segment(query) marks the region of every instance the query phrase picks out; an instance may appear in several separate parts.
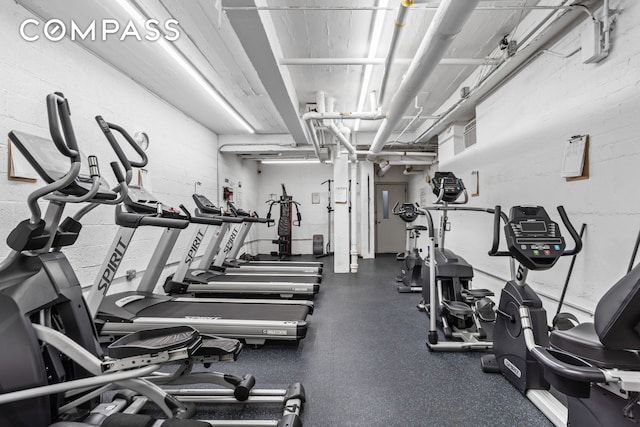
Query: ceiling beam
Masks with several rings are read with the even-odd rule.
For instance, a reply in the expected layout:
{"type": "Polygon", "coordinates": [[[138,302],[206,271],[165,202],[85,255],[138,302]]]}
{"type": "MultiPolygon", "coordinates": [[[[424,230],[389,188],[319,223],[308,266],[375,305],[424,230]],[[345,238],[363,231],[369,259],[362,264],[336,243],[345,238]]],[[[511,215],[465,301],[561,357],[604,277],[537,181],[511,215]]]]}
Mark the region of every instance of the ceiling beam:
{"type": "MultiPolygon", "coordinates": [[[[299,104],[291,78],[286,68],[280,69],[277,58],[283,56],[281,47],[278,41],[274,24],[268,11],[264,10],[245,10],[227,10],[226,14],[246,53],[259,76],[265,88],[296,144],[309,144],[307,132],[298,112],[299,104]]],[[[266,2],[262,0],[251,1],[247,0],[234,0],[232,4],[243,6],[265,6],[266,2]]]]}

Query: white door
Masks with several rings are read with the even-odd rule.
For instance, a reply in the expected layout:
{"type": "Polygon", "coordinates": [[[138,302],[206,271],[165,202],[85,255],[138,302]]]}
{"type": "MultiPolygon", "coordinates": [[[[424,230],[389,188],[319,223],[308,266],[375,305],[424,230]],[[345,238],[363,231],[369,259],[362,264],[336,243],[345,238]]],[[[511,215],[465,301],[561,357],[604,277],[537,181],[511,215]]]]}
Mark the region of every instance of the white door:
{"type": "Polygon", "coordinates": [[[382,183],[376,185],[376,253],[396,253],[405,251],[405,241],[406,237],[405,224],[398,216],[392,213],[392,209],[396,203],[403,204],[406,200],[406,193],[407,189],[405,183],[382,183]]]}

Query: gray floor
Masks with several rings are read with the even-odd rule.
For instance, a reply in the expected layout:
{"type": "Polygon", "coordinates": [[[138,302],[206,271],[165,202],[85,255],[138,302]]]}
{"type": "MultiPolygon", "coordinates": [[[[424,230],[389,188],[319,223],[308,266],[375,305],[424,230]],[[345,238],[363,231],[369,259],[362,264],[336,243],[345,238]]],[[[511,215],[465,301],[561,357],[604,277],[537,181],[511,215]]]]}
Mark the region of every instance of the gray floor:
{"type": "MultiPolygon", "coordinates": [[[[479,359],[481,355],[472,353],[430,353],[425,346],[427,331],[427,317],[415,308],[419,294],[400,294],[396,292],[394,278],[399,269],[399,262],[392,257],[384,256],[371,260],[361,260],[358,275],[331,273],[332,258],[324,258],[326,270],[320,292],[315,301],[316,311],[310,318],[311,325],[308,337],[298,345],[267,345],[261,348],[245,348],[237,362],[214,365],[215,370],[238,374],[253,373],[257,380],[257,387],[275,387],[298,381],[304,383],[308,399],[302,417],[305,426],[544,426],[551,425],[543,415],[499,375],[489,375],[481,372],[479,359]]],[[[267,418],[278,413],[273,406],[255,407],[239,405],[232,408],[201,408],[198,413],[200,418],[267,418]]]]}

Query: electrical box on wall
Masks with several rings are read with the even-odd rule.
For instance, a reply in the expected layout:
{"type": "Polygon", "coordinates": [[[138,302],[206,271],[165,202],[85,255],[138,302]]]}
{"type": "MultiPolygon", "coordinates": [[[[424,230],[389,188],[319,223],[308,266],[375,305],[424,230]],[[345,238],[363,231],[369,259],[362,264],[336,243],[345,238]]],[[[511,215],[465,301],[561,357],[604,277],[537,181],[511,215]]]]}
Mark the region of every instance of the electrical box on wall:
{"type": "Polygon", "coordinates": [[[589,21],[582,33],[581,44],[581,54],[583,63],[596,63],[608,56],[603,52],[602,39],[602,24],[598,21],[589,21]]]}

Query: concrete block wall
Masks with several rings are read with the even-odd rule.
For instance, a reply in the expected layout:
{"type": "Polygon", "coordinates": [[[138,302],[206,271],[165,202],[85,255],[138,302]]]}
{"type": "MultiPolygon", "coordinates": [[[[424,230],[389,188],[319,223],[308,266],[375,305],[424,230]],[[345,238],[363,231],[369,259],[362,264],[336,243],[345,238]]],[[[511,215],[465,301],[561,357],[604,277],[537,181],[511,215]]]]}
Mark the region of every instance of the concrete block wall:
{"type": "MultiPolygon", "coordinates": [[[[624,11],[617,19],[612,35],[612,49],[608,58],[597,64],[582,64],[580,54],[564,59],[544,53],[476,107],[477,143],[455,156],[452,149],[442,149],[438,169],[452,171],[465,180],[470,180],[472,171],[479,171],[481,196],[470,199],[470,206],[492,207],[499,203],[506,209],[517,204],[543,205],[555,221],[560,222],[555,206],[563,204],[576,228],[583,222],[587,224],[583,251],[578,257],[567,295],[568,309],[584,319],[594,310],[598,300],[625,272],[640,223],[640,201],[638,188],[640,153],[638,112],[640,108],[640,48],[637,41],[640,36],[640,2],[624,2],[624,11]],[[564,141],[576,134],[590,134],[590,179],[567,183],[560,175],[564,141]]],[[[503,282],[482,274],[479,269],[503,278],[510,276],[505,258],[490,258],[486,254],[491,244],[491,215],[451,212],[452,231],[448,233],[447,246],[466,258],[477,269],[476,286],[500,290],[503,282]]],[[[550,271],[531,273],[529,283],[542,294],[551,298],[543,298],[547,311],[554,313],[570,260],[564,258],[550,271]]],[[[557,52],[571,52],[580,46],[580,36],[585,27],[584,22],[550,48],[557,52]]],[[[410,198],[418,198],[421,189],[427,186],[422,175],[411,179],[410,198]]]]}
{"type": "MultiPolygon", "coordinates": [[[[327,184],[321,185],[324,180],[333,179],[333,168],[331,164],[296,164],[292,165],[272,164],[261,164],[260,168],[261,172],[258,179],[257,208],[260,215],[265,216],[268,210],[268,204],[263,203],[274,193],[277,199],[282,194],[281,183],[284,183],[288,194],[293,196],[294,200],[301,203],[300,210],[302,217],[301,226],[293,228],[293,236],[292,253],[299,254],[312,254],[312,235],[317,234],[322,234],[326,246],[328,229],[327,218],[328,191],[327,184]],[[321,201],[317,204],[312,203],[312,193],[318,193],[321,201]]],[[[264,254],[277,250],[277,246],[271,242],[277,235],[277,227],[260,226],[255,228],[259,230],[257,236],[259,240],[258,251],[264,254]]],[[[272,218],[277,221],[279,217],[279,207],[275,204],[272,211],[272,218]]]]}
{"type": "MultiPolygon", "coordinates": [[[[202,182],[201,192],[210,193],[216,191],[217,135],[149,92],[132,80],[76,44],[66,39],[56,43],[45,40],[29,43],[19,38],[18,27],[24,19],[33,17],[30,13],[12,2],[4,4],[0,19],[0,131],[5,135],[13,129],[48,137],[45,97],[49,93],[60,90],[69,98],[73,121],[81,149],[87,154],[95,154],[100,158],[101,171],[108,181],[115,182],[108,162],[115,159],[93,117],[100,113],[106,120],[119,124],[132,133],[144,130],[150,138],[148,171],[152,190],[161,201],[174,206],[182,203],[192,208],[191,194],[195,180],[202,182]]],[[[116,232],[113,215],[113,207],[100,207],[85,218],[83,231],[76,245],[65,250],[82,283],[88,286],[93,282],[111,241],[116,232]]],[[[25,201],[28,194],[43,183],[31,184],[7,180],[7,140],[0,137],[0,257],[4,257],[9,250],[5,243],[5,237],[16,223],[29,216],[25,201]]],[[[127,269],[143,270],[162,231],[155,229],[139,229],[121,268],[121,276],[127,269]]],[[[182,252],[191,233],[188,229],[182,235],[170,260],[175,261],[182,252]]],[[[113,288],[132,286],[137,283],[118,279],[113,288]]],[[[79,207],[71,205],[67,211],[72,214],[79,207]]],[[[132,183],[138,183],[135,175],[132,183]]]]}

